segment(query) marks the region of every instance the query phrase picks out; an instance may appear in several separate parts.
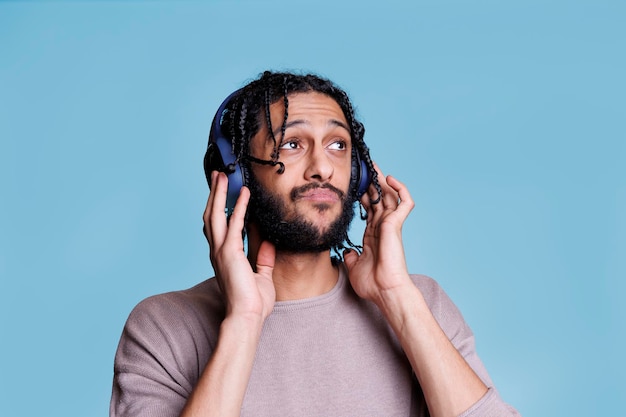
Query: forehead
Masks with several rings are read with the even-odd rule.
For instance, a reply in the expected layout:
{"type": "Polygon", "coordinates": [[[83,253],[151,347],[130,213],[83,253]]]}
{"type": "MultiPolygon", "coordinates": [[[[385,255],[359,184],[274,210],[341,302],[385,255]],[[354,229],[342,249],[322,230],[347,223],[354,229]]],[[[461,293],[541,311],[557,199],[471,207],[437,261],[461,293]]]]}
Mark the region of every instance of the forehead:
{"type": "MultiPolygon", "coordinates": [[[[288,100],[288,115],[287,122],[297,120],[301,120],[305,122],[311,122],[318,119],[331,120],[336,120],[347,126],[347,121],[343,111],[337,102],[331,97],[318,92],[305,92],[303,93],[294,93],[287,96],[288,100]]],[[[273,128],[281,125],[284,118],[285,107],[282,99],[270,105],[270,110],[273,128]]]]}

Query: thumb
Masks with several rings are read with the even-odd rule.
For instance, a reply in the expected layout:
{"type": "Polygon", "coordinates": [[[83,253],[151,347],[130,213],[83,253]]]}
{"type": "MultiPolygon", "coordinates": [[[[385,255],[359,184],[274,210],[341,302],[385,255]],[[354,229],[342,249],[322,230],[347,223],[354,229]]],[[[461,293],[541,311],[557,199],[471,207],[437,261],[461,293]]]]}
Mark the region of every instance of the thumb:
{"type": "Polygon", "coordinates": [[[256,265],[257,269],[257,273],[271,277],[274,268],[276,255],[275,250],[275,246],[271,243],[267,241],[263,241],[260,246],[257,254],[256,265]]]}
{"type": "Polygon", "coordinates": [[[351,270],[356,263],[358,261],[359,257],[358,253],[354,250],[350,249],[346,249],[343,253],[344,263],[349,271],[351,270]]]}

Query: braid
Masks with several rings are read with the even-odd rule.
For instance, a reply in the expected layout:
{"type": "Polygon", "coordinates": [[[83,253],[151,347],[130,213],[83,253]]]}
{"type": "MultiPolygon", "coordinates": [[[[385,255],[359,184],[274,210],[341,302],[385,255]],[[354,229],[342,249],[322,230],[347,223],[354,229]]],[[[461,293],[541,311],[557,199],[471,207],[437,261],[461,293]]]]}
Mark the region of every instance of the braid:
{"type": "MultiPolygon", "coordinates": [[[[378,174],[373,165],[368,148],[363,139],[365,130],[362,124],[355,119],[353,107],[347,95],[344,91],[340,91],[341,100],[347,111],[345,112],[352,132],[353,140],[353,145],[363,161],[364,161],[370,173],[372,179],[372,183],[377,191],[377,196],[375,200],[370,197],[370,202],[373,204],[378,204],[382,196],[382,189],[378,180],[378,174]]],[[[367,217],[366,213],[361,212],[361,217],[364,221],[367,217]]]]}
{"type": "Polygon", "coordinates": [[[272,91],[271,86],[268,81],[264,94],[264,101],[266,121],[267,127],[273,142],[274,147],[271,155],[270,156],[271,160],[269,161],[261,160],[250,155],[247,155],[250,161],[258,163],[265,165],[270,165],[274,166],[279,165],[278,173],[281,174],[284,172],[285,168],[284,164],[278,161],[279,151],[279,144],[274,134],[271,120],[270,105],[272,104],[272,100],[270,99],[272,91]]]}
{"type": "Polygon", "coordinates": [[[246,130],[245,123],[247,115],[248,108],[248,104],[245,100],[241,100],[241,103],[239,111],[239,121],[238,126],[240,134],[239,136],[232,136],[238,139],[238,144],[237,161],[241,160],[247,147],[247,143],[243,139],[246,135],[246,130]]]}
{"type": "MultiPolygon", "coordinates": [[[[283,121],[281,127],[281,142],[285,140],[286,125],[288,117],[288,107],[289,103],[288,99],[287,80],[286,75],[283,79],[283,94],[284,114],[283,121]]],[[[273,155],[275,158],[275,160],[278,160],[280,153],[280,146],[277,146],[273,155]]],[[[284,164],[283,166],[283,172],[284,170],[284,164]]]]}
{"type": "MultiPolygon", "coordinates": [[[[231,138],[233,138],[232,144],[233,148],[233,152],[234,154],[236,143],[237,142],[233,139],[236,138],[235,123],[236,116],[237,112],[235,107],[234,111],[229,111],[227,112],[229,127],[229,133],[231,138]]],[[[222,122],[223,123],[226,121],[222,122]]]]}
{"type": "Polygon", "coordinates": [[[277,143],[276,138],[273,132],[273,128],[271,120],[270,105],[270,101],[269,96],[271,92],[271,87],[268,86],[265,92],[265,97],[264,104],[265,108],[266,124],[274,145],[274,149],[271,156],[272,160],[276,159],[277,149],[277,143]]]}

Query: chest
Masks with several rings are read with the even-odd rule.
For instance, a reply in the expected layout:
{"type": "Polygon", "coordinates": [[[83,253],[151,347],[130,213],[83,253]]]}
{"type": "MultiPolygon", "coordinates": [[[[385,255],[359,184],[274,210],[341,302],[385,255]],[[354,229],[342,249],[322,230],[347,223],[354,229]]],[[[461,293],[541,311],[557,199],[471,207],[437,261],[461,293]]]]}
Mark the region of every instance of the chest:
{"type": "Polygon", "coordinates": [[[280,415],[327,416],[331,415],[352,416],[374,415],[397,416],[411,415],[413,386],[411,368],[393,334],[377,311],[364,306],[353,306],[353,309],[308,311],[303,314],[277,314],[268,319],[264,328],[242,409],[242,416],[273,416],[280,415]]]}

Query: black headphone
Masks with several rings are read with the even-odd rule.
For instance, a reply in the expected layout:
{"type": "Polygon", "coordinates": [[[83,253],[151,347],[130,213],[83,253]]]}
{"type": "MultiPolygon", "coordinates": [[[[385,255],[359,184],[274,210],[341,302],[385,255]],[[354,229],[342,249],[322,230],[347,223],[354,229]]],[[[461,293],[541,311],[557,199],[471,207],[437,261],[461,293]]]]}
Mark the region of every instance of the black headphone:
{"type": "MultiPolygon", "coordinates": [[[[226,109],[232,98],[242,90],[237,90],[228,96],[221,104],[213,119],[207,150],[204,157],[204,167],[206,179],[210,186],[210,180],[211,172],[216,170],[228,174],[228,185],[226,205],[226,213],[231,215],[242,186],[247,185],[247,173],[244,167],[236,161],[236,156],[233,152],[232,140],[224,134],[221,127],[226,109]]],[[[371,182],[371,174],[359,152],[353,145],[350,188],[356,190],[357,199],[361,197],[367,190],[371,182]]]]}

